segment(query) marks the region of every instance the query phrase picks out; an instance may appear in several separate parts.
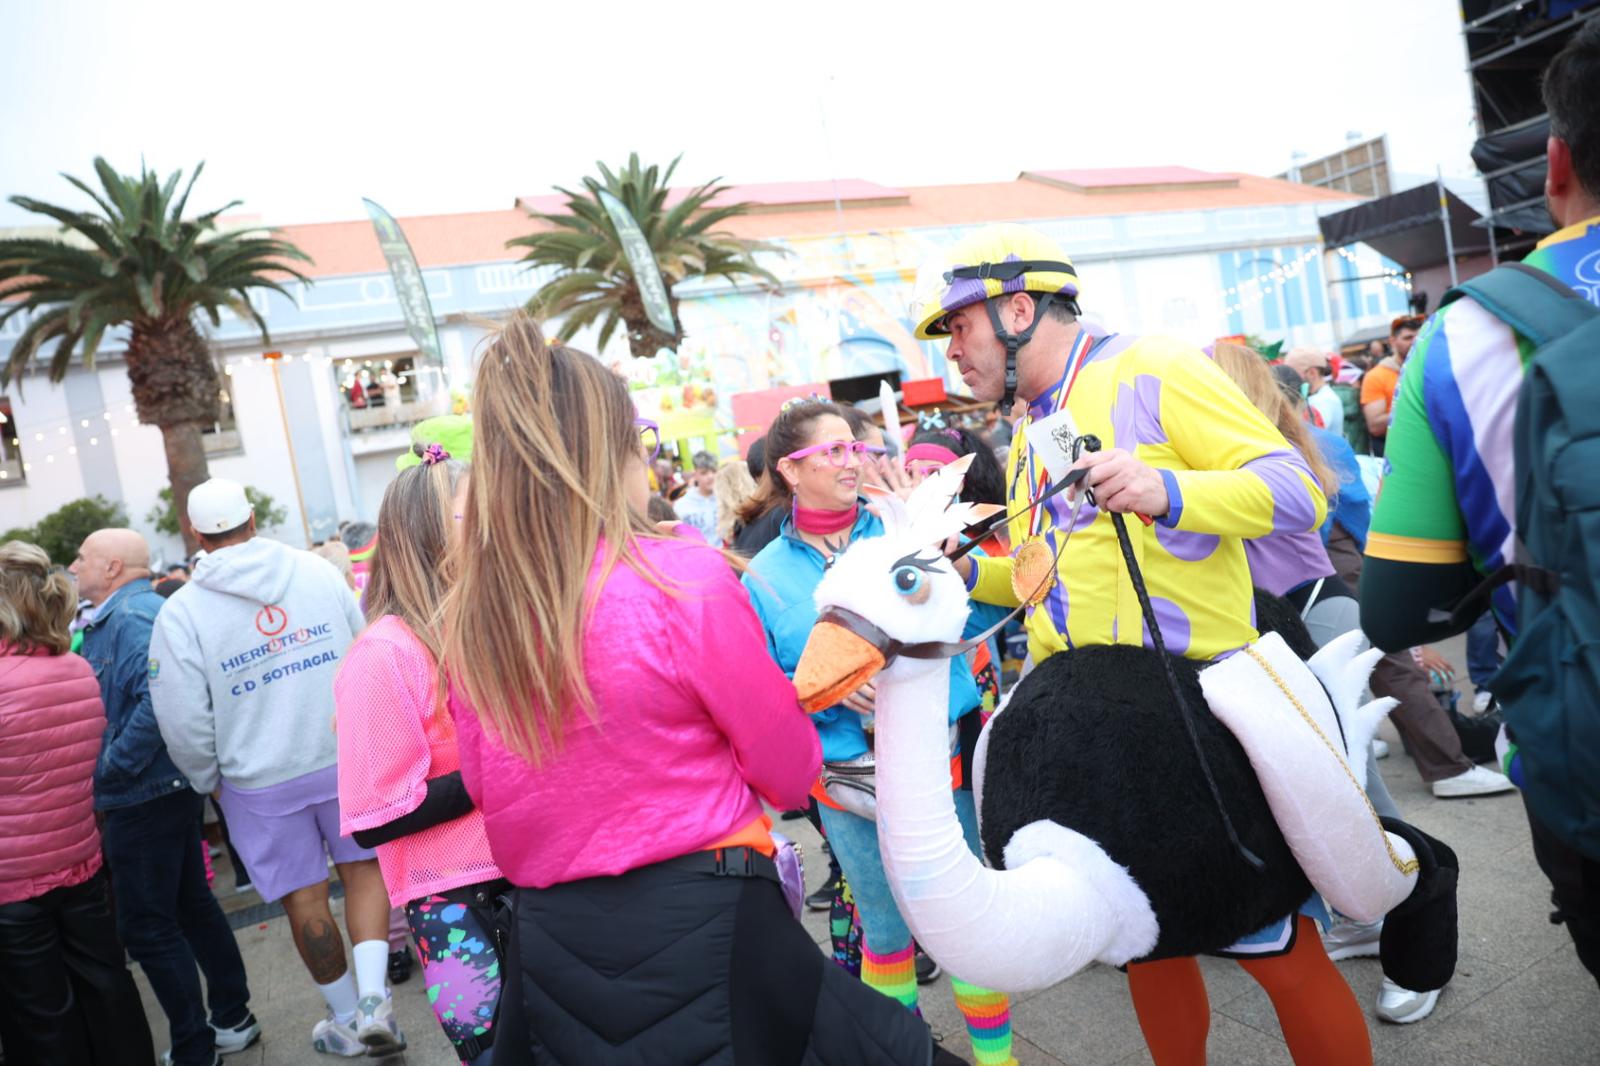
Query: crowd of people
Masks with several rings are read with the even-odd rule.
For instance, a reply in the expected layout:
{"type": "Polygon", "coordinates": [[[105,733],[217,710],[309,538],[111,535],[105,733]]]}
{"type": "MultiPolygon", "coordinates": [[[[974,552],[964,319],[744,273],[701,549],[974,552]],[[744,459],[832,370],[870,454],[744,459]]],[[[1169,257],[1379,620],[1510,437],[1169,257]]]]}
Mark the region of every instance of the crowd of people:
{"type": "MultiPolygon", "coordinates": [[[[212,1064],[262,1038],[245,961],[212,888],[202,805],[210,796],[226,829],[237,884],[277,904],[327,1014],[308,1025],[310,1047],[329,1056],[387,1055],[405,1049],[390,985],[409,975],[408,932],[438,1024],[463,1063],[786,1062],[934,1063],[968,1061],[921,1020],[918,986],[939,976],[939,953],[924,954],[881,836],[874,783],[877,689],[867,670],[805,714],[794,681],[819,620],[818,590],[844,553],[886,535],[885,506],[955,464],[962,501],[1008,517],[896,563],[897,594],[922,603],[924,574],[954,572],[969,593],[942,686],[958,847],[994,863],[973,779],[1008,682],[1097,647],[1149,648],[1199,672],[1254,648],[1273,615],[1313,652],[1359,629],[1385,651],[1369,682],[1436,798],[1525,791],[1535,855],[1583,964],[1600,979],[1600,848],[1596,841],[1597,582],[1591,469],[1600,432],[1560,396],[1594,396],[1594,364],[1578,362],[1568,338],[1593,338],[1598,291],[1580,269],[1600,248],[1600,23],[1589,23],[1549,67],[1550,209],[1559,226],[1510,282],[1497,270],[1429,318],[1397,318],[1386,349],[1365,362],[1297,348],[1276,365],[1227,340],[1206,350],[1091,325],[1071,258],[1048,237],[1019,225],[986,226],[954,245],[917,311],[917,336],[940,341],[967,389],[994,411],[970,426],[933,411],[895,441],[858,408],[811,396],[788,402],[741,459],[694,453],[681,473],[619,376],[517,316],[488,341],[478,367],[471,435],[422,443],[385,492],[375,525],[306,552],[259,535],[243,487],[220,477],[193,488],[184,508],[200,554],[158,575],[137,531],[97,530],[64,573],[31,543],[0,545],[0,1043],[8,1063],[153,1063],[157,1051],[123,952],[141,967],[170,1028],[163,1063],[212,1064]],[[830,876],[807,898],[797,849],[774,826],[778,817],[810,817],[826,840],[830,876]],[[1469,629],[1473,708],[1440,700],[1455,678],[1427,644],[1469,629]],[[1500,711],[1508,723],[1486,768],[1463,745],[1463,720],[1500,711]],[[818,951],[798,920],[803,907],[830,910],[833,956],[818,951]],[[683,648],[716,648],[715,669],[692,667],[683,648]],[[1066,453],[1071,477],[1051,472],[1050,447],[1066,453]],[[1534,473],[1526,457],[1560,446],[1534,473]]],[[[1455,947],[1400,932],[1400,913],[1358,922],[1312,892],[1225,948],[1269,995],[1294,1061],[1303,1065],[1370,1062],[1364,1012],[1334,961],[1378,955],[1386,972],[1376,1016],[1406,1025],[1433,1011],[1455,947]]],[[[1211,1010],[1192,951],[1131,957],[1127,988],[1152,1056],[1160,1066],[1203,1062],[1211,1010]]],[[[949,973],[974,1063],[1014,1064],[1009,997],[949,973]]],[[[1377,745],[1362,752],[1367,803],[1393,833],[1405,820],[1376,770],[1377,745]]],[[[1433,886],[1454,884],[1449,846],[1412,834],[1433,886]]]]}

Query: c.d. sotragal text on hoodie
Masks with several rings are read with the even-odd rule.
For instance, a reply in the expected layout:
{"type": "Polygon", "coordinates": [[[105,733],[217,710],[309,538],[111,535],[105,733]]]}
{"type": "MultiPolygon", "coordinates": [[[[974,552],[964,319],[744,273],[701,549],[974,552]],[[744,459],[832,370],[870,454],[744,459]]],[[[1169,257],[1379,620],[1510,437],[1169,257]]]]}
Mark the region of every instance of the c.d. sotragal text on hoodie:
{"type": "Polygon", "coordinates": [[[355,596],[329,561],[260,536],[209,554],[198,562],[191,581],[170,598],[157,617],[150,647],[150,690],[155,716],[172,759],[197,792],[209,793],[224,779],[237,788],[262,789],[327,767],[336,763],[333,682],[347,648],[364,624],[355,596]]]}

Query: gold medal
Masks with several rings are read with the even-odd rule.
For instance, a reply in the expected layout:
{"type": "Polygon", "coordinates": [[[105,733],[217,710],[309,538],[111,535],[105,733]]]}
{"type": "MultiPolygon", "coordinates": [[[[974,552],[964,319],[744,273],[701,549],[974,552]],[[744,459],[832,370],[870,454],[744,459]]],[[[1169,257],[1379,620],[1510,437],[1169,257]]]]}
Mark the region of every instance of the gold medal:
{"type": "Polygon", "coordinates": [[[1057,579],[1055,557],[1042,539],[1029,539],[1014,552],[1011,579],[1012,588],[1019,601],[1028,606],[1034,606],[1041,602],[1053,587],[1057,579]]]}

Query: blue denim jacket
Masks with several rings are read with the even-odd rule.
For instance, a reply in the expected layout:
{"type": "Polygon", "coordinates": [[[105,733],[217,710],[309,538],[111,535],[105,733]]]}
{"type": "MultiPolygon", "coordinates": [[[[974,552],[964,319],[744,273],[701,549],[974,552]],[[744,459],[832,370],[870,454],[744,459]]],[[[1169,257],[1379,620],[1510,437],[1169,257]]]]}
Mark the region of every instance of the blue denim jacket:
{"type": "Polygon", "coordinates": [[[148,685],[151,671],[157,669],[148,656],[154,621],[164,602],[145,578],[124,585],[105,601],[84,633],[82,656],[90,662],[98,679],[108,722],[94,776],[94,806],[99,810],[133,806],[189,787],[189,783],[171,761],[154,717],[148,685]]]}

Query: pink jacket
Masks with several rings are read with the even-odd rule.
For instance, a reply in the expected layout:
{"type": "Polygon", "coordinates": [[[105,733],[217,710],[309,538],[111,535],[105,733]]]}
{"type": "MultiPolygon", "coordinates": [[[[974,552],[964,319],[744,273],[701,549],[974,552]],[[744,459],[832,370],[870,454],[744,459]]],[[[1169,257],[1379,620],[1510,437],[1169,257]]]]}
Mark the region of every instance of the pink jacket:
{"type": "Polygon", "coordinates": [[[92,779],[106,722],[98,684],[89,664],[77,655],[19,654],[0,644],[0,904],[33,898],[53,889],[83,883],[101,867],[100,840],[93,813],[92,779]]]}
{"type": "MultiPolygon", "coordinates": [[[[460,769],[455,725],[437,697],[437,668],[434,658],[403,620],[391,614],[370,624],[350,647],[334,683],[337,717],[340,829],[345,835],[382,826],[416,809],[427,795],[427,781],[460,769]]],[[[377,856],[392,903],[396,908],[424,896],[503,877],[493,862],[481,813],[473,812],[377,846],[377,856]]]]}
{"type": "MultiPolygon", "coordinates": [[[[490,737],[457,688],[449,705],[457,726],[464,783],[484,817],[495,861],[513,883],[530,888],[622,872],[712,846],[764,816],[757,792],[782,809],[804,807],[822,758],[816,730],[799,707],[792,683],[775,665],[748,597],[724,557],[701,542],[678,539],[642,542],[645,557],[675,585],[659,589],[626,565],[619,565],[600,588],[584,634],[585,672],[597,706],[594,719],[574,711],[562,751],[535,767],[490,737]]],[[[598,579],[598,554],[590,586],[598,579]]]]}

